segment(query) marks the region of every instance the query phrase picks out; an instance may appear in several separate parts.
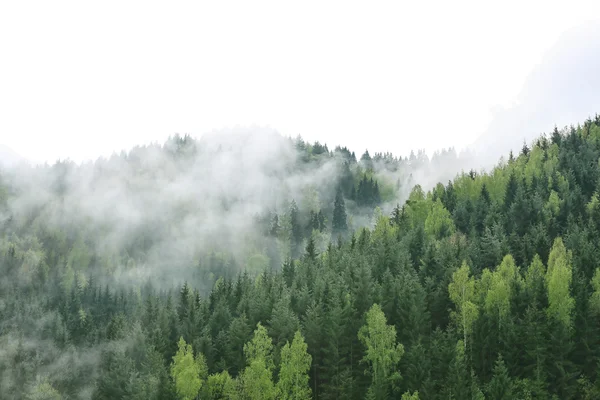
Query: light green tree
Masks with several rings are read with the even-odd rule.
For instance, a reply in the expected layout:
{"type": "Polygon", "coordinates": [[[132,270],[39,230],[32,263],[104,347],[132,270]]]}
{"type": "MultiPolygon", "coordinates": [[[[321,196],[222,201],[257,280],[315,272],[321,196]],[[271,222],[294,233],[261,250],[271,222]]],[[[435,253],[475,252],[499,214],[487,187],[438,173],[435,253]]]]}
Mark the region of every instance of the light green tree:
{"type": "Polygon", "coordinates": [[[600,268],[597,268],[594,273],[591,283],[593,291],[590,298],[589,304],[591,312],[595,314],[596,316],[600,316],[600,268]]]}
{"type": "Polygon", "coordinates": [[[402,344],[396,344],[396,328],[392,325],[387,325],[387,320],[381,308],[378,304],[374,304],[366,315],[366,324],[359,330],[358,337],[366,348],[366,353],[363,359],[370,365],[370,369],[372,380],[368,394],[369,398],[378,399],[384,399],[389,396],[393,382],[401,377],[396,367],[404,353],[404,348],[402,344]]]}
{"type": "Polygon", "coordinates": [[[520,283],[521,278],[513,258],[510,254],[505,256],[501,264],[492,274],[485,300],[485,307],[487,312],[491,315],[497,316],[500,327],[510,313],[510,306],[513,289],[516,283],[520,283]]]}
{"type": "Polygon", "coordinates": [[[419,392],[417,391],[413,392],[415,393],[406,392],[402,395],[401,400],[419,400],[419,392]]]}
{"type": "Polygon", "coordinates": [[[429,213],[425,221],[425,232],[430,236],[436,239],[441,239],[454,233],[455,227],[450,212],[445,208],[440,199],[438,199],[433,204],[429,213]]]}
{"type": "Polygon", "coordinates": [[[301,333],[297,330],[291,344],[287,343],[281,350],[281,365],[279,375],[279,380],[277,385],[278,399],[289,400],[297,400],[310,399],[312,396],[309,384],[309,377],[308,372],[311,366],[312,357],[307,351],[307,346],[301,333]]]}
{"type": "Polygon", "coordinates": [[[568,328],[572,326],[572,312],[576,303],[570,293],[570,288],[572,277],[571,254],[567,251],[561,238],[557,238],[554,243],[549,256],[547,273],[546,274],[546,282],[548,294],[548,301],[549,303],[547,311],[548,317],[561,323],[568,328]]]}
{"type": "Polygon", "coordinates": [[[549,197],[548,201],[544,207],[550,214],[553,218],[559,215],[561,207],[563,203],[563,200],[561,200],[559,195],[556,191],[552,190],[549,196],[549,197]]]}
{"type": "Polygon", "coordinates": [[[524,287],[529,297],[530,301],[536,300],[538,303],[542,301],[542,297],[546,297],[544,285],[545,283],[546,269],[540,257],[536,254],[525,275],[524,287]]]}
{"type": "Polygon", "coordinates": [[[462,265],[452,276],[452,281],[449,285],[448,289],[450,298],[456,307],[456,311],[452,314],[463,330],[463,342],[466,350],[467,346],[467,338],[471,331],[474,323],[478,316],[478,308],[475,302],[475,283],[474,278],[469,276],[469,267],[465,261],[462,265]]]}
{"type": "Polygon", "coordinates": [[[27,395],[27,400],[59,400],[63,399],[62,395],[54,388],[52,386],[46,379],[35,386],[31,392],[27,395]]]}
{"type": "Polygon", "coordinates": [[[276,398],[276,392],[272,377],[274,367],[273,356],[273,345],[265,327],[258,323],[254,335],[253,339],[244,346],[244,352],[247,362],[247,366],[243,372],[242,377],[243,394],[247,398],[253,400],[266,399],[272,399],[276,398]]]}
{"type": "Polygon", "coordinates": [[[178,350],[174,357],[171,366],[171,376],[175,384],[176,391],[179,397],[183,400],[192,400],[196,398],[203,384],[208,372],[208,369],[203,355],[200,352],[194,359],[192,345],[186,343],[182,336],[178,343],[178,350]]]}
{"type": "Polygon", "coordinates": [[[238,394],[235,380],[231,377],[227,371],[222,371],[222,372],[210,375],[207,379],[205,386],[204,384],[202,399],[213,400],[233,400],[238,398],[238,394]]]}

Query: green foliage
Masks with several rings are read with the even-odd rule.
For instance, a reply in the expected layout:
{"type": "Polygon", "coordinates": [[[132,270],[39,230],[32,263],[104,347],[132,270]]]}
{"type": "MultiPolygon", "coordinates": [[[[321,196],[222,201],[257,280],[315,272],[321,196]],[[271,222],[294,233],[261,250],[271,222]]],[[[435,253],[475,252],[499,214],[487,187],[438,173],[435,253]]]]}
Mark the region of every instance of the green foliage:
{"type": "Polygon", "coordinates": [[[198,353],[195,359],[193,352],[192,345],[185,342],[181,337],[178,343],[178,350],[173,358],[173,362],[171,366],[171,376],[174,380],[177,393],[182,400],[191,400],[195,399],[204,383],[208,371],[204,357],[201,353],[198,353]]]}
{"type": "Polygon", "coordinates": [[[474,165],[459,165],[465,171],[447,183],[421,188],[411,173],[460,162],[452,151],[434,155],[431,161],[421,152],[402,159],[386,154],[365,155],[359,163],[347,148],[330,152],[325,145],[298,140],[288,143],[299,152],[290,164],[268,166],[279,186],[287,187],[287,177],[304,182],[299,190],[284,189],[250,222],[239,210],[258,211],[235,193],[223,193],[220,199],[190,199],[176,180],[209,154],[191,138],[174,137],[165,147],[141,148],[81,167],[69,162],[28,170],[26,183],[0,170],[0,398],[14,399],[128,399],[132,400],[317,398],[325,400],[377,398],[428,399],[596,399],[600,395],[600,324],[600,116],[533,142],[487,172],[470,170],[474,165]],[[145,200],[178,186],[176,206],[113,202],[112,187],[122,184],[128,194],[148,191],[145,200]],[[93,205],[111,204],[99,215],[80,209],[81,192],[75,185],[81,180],[107,194],[93,205]],[[124,206],[132,220],[115,220],[111,214],[124,206]],[[324,167],[332,173],[315,182],[308,176],[324,167]],[[210,230],[203,238],[189,233],[210,230]],[[166,190],[155,182],[173,182],[166,190]],[[209,215],[221,207],[224,214],[209,215]],[[30,185],[36,194],[27,196],[30,185]]]}
{"type": "Polygon", "coordinates": [[[346,232],[348,228],[346,210],[344,198],[341,187],[337,191],[335,199],[334,206],[332,222],[332,231],[333,235],[342,234],[346,232]]]}
{"type": "Polygon", "coordinates": [[[205,386],[204,384],[202,399],[211,400],[233,400],[238,398],[238,391],[235,380],[231,378],[227,370],[219,373],[213,374],[208,377],[205,386]]]}
{"type": "Polygon", "coordinates": [[[419,392],[417,391],[413,393],[407,392],[402,395],[401,400],[419,400],[419,392]]]}
{"type": "Polygon", "coordinates": [[[62,400],[63,396],[54,388],[52,386],[46,379],[33,388],[27,397],[27,400],[62,400]]]}
{"type": "Polygon", "coordinates": [[[448,286],[448,290],[450,298],[455,305],[456,311],[453,315],[460,327],[462,327],[463,333],[464,346],[467,347],[467,338],[473,329],[473,325],[478,316],[479,312],[478,306],[475,303],[475,280],[470,274],[469,267],[465,261],[460,268],[452,274],[452,281],[448,286]]]}
{"type": "Polygon", "coordinates": [[[311,365],[312,358],[307,351],[307,346],[300,331],[296,331],[291,346],[288,341],[281,351],[281,365],[279,373],[279,380],[277,384],[277,398],[284,400],[303,400],[311,398],[311,390],[309,386],[309,377],[308,372],[311,365]]]}
{"type": "Polygon", "coordinates": [[[425,221],[425,232],[432,237],[436,239],[441,239],[454,233],[455,227],[450,214],[446,208],[445,208],[440,199],[433,203],[432,208],[425,221]]]}
{"type": "Polygon", "coordinates": [[[388,398],[395,381],[399,379],[400,375],[396,368],[397,365],[404,353],[404,345],[396,343],[396,330],[394,326],[387,325],[386,317],[378,304],[374,304],[367,313],[366,318],[366,323],[360,330],[358,334],[359,339],[367,349],[363,360],[369,364],[372,379],[368,394],[372,398],[379,399],[388,398]]]}
{"type": "Polygon", "coordinates": [[[269,257],[263,254],[258,253],[254,254],[248,258],[247,263],[248,272],[253,275],[257,275],[269,267],[270,263],[269,257]]]}
{"type": "Polygon", "coordinates": [[[572,277],[571,255],[566,249],[561,238],[556,238],[550,254],[546,276],[546,280],[549,304],[547,313],[549,317],[558,321],[568,328],[572,326],[572,314],[575,304],[570,292],[570,288],[572,277]]]}
{"type": "Polygon", "coordinates": [[[241,376],[244,395],[249,399],[253,400],[266,399],[276,399],[276,389],[272,379],[274,365],[272,352],[273,352],[272,340],[268,337],[267,330],[259,323],[258,323],[252,340],[244,346],[244,352],[247,362],[247,366],[241,376]]]}
{"type": "Polygon", "coordinates": [[[492,379],[488,385],[487,390],[488,399],[493,400],[509,400],[514,398],[513,391],[513,383],[509,375],[501,355],[499,355],[494,367],[492,379]]]}
{"type": "Polygon", "coordinates": [[[520,283],[521,278],[512,256],[506,255],[499,267],[492,273],[491,278],[485,299],[485,307],[487,312],[491,315],[497,316],[500,326],[507,319],[510,313],[511,302],[515,290],[520,283]]]}
{"type": "Polygon", "coordinates": [[[546,269],[540,257],[537,253],[527,270],[524,283],[529,299],[537,301],[539,303],[545,298],[545,283],[546,269]]]}
{"type": "Polygon", "coordinates": [[[590,310],[598,317],[600,317],[600,268],[597,268],[594,273],[591,283],[593,291],[589,300],[590,306],[590,310]]]}

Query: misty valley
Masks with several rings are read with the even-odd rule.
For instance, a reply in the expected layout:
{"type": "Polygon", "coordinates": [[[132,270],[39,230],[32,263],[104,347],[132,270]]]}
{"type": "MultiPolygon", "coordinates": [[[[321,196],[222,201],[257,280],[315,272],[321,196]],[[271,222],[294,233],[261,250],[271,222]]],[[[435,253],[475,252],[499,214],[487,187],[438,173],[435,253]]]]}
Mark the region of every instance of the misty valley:
{"type": "Polygon", "coordinates": [[[496,160],[495,167],[482,170],[476,154],[448,149],[427,156],[422,150],[403,158],[390,153],[356,154],[348,149],[283,136],[267,129],[240,128],[194,138],[177,134],[162,144],[144,145],[90,162],[59,161],[42,165],[17,164],[0,169],[0,399],[184,399],[600,399],[600,115],[542,135],[496,160]]]}

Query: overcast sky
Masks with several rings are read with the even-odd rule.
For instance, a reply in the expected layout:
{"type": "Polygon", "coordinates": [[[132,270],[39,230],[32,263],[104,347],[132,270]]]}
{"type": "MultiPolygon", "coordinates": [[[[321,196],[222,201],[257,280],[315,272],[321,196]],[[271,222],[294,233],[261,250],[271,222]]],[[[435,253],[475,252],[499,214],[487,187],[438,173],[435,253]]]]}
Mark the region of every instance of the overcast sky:
{"type": "Polygon", "coordinates": [[[0,143],[35,162],[67,158],[77,161],[91,159],[139,144],[165,140],[171,133],[188,133],[197,136],[212,130],[240,125],[270,126],[285,135],[301,135],[307,139],[346,145],[358,152],[368,149],[405,154],[412,149],[432,150],[450,146],[460,148],[473,142],[490,125],[493,108],[513,105],[528,77],[564,32],[600,14],[598,1],[487,1],[356,2],[310,1],[292,2],[226,1],[160,2],[113,1],[0,1],[0,143]]]}

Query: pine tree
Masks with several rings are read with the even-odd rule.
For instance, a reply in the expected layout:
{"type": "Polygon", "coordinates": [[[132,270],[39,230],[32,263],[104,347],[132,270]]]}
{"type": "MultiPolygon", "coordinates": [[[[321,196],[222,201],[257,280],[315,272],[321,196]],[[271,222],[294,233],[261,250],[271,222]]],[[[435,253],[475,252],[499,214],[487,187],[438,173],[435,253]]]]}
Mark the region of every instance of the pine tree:
{"type": "Polygon", "coordinates": [[[280,225],[279,218],[277,213],[274,213],[273,217],[272,218],[269,232],[272,237],[277,237],[281,228],[280,225]]]}
{"type": "Polygon", "coordinates": [[[465,346],[462,340],[459,340],[456,345],[454,357],[449,367],[448,374],[446,381],[446,391],[449,398],[458,400],[459,399],[471,399],[471,379],[466,362],[465,346]]]}
{"type": "Polygon", "coordinates": [[[308,307],[302,322],[303,328],[308,346],[308,350],[312,358],[312,369],[310,378],[311,386],[313,389],[313,394],[317,397],[319,396],[318,389],[320,381],[319,372],[322,363],[321,354],[323,335],[323,329],[322,325],[323,321],[323,314],[322,306],[314,301],[308,307]]]}
{"type": "Polygon", "coordinates": [[[325,217],[322,211],[323,210],[319,210],[317,217],[318,224],[318,228],[317,229],[321,232],[325,231],[326,228],[325,223],[325,217]]]}
{"type": "Polygon", "coordinates": [[[487,395],[490,400],[513,400],[513,383],[509,375],[501,355],[499,355],[494,368],[493,377],[487,388],[487,395]]]}
{"type": "Polygon", "coordinates": [[[95,400],[107,400],[119,398],[126,398],[131,394],[128,389],[128,383],[130,376],[134,370],[134,366],[131,359],[126,356],[123,351],[113,349],[109,349],[102,353],[100,361],[100,372],[92,398],[95,400]]]}
{"type": "Polygon", "coordinates": [[[551,140],[553,144],[555,144],[560,145],[562,137],[558,130],[557,126],[555,125],[552,133],[551,140]]]}
{"type": "Polygon", "coordinates": [[[504,197],[504,207],[505,211],[509,210],[515,200],[517,194],[518,184],[516,176],[514,171],[510,173],[508,181],[506,187],[504,197]]]}
{"type": "Polygon", "coordinates": [[[272,311],[271,317],[268,324],[270,337],[273,338],[273,343],[276,348],[281,348],[285,342],[292,340],[294,333],[299,327],[299,321],[297,315],[290,309],[290,299],[289,294],[283,292],[275,304],[272,311]]]}
{"type": "Polygon", "coordinates": [[[314,237],[311,235],[308,240],[308,241],[305,252],[306,257],[308,260],[315,261],[318,255],[315,244],[314,237]]]}
{"type": "Polygon", "coordinates": [[[191,299],[189,287],[186,280],[183,285],[180,291],[179,303],[177,308],[177,312],[180,322],[187,320],[189,316],[190,304],[191,299]]]}
{"type": "Polygon", "coordinates": [[[324,340],[322,365],[323,363],[322,374],[324,381],[322,393],[320,397],[324,399],[334,399],[351,398],[355,384],[351,373],[349,356],[351,345],[351,337],[348,337],[351,329],[350,324],[350,320],[352,313],[350,300],[350,296],[346,295],[342,301],[337,294],[333,293],[327,301],[328,306],[322,323],[324,340]]]}
{"type": "Polygon", "coordinates": [[[252,336],[252,330],[245,313],[243,313],[238,317],[233,319],[229,327],[227,335],[227,356],[229,371],[235,376],[244,369],[245,363],[243,348],[244,344],[250,340],[252,336]]]}
{"type": "Polygon", "coordinates": [[[369,150],[366,150],[361,157],[361,164],[362,162],[366,170],[373,170],[374,167],[372,159],[368,151],[369,150]]]}
{"type": "Polygon", "coordinates": [[[348,228],[347,223],[347,217],[345,208],[345,204],[341,188],[338,188],[335,199],[332,223],[332,233],[334,236],[342,234],[346,232],[348,228]]]}
{"type": "Polygon", "coordinates": [[[299,218],[299,210],[296,201],[292,200],[289,211],[289,215],[291,230],[291,236],[292,256],[296,259],[300,254],[302,241],[303,237],[302,228],[299,218]]]}
{"type": "Polygon", "coordinates": [[[401,223],[402,216],[402,212],[403,210],[398,203],[394,208],[391,215],[390,222],[391,224],[399,227],[401,223]]]}
{"type": "Polygon", "coordinates": [[[530,151],[529,147],[528,147],[526,142],[524,140],[523,145],[521,151],[521,155],[525,156],[526,158],[529,155],[530,151]]]}

